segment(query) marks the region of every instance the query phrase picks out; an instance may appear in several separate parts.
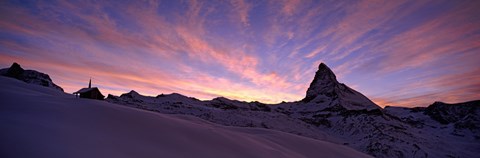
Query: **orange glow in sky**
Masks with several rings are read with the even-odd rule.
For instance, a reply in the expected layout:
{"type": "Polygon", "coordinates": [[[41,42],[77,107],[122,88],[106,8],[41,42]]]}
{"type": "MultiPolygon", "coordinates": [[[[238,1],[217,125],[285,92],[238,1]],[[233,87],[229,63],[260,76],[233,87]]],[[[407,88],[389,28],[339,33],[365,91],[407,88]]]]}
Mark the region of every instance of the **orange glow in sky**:
{"type": "Polygon", "coordinates": [[[263,1],[236,0],[228,1],[154,1],[147,2],[135,1],[90,2],[78,1],[38,1],[30,2],[8,1],[0,2],[0,67],[7,67],[16,61],[25,68],[48,73],[55,82],[70,93],[88,85],[89,78],[105,94],[119,95],[133,89],[142,94],[154,96],[163,93],[177,93],[202,99],[210,99],[221,96],[232,99],[270,103],[299,100],[303,98],[319,63],[323,62],[332,68],[340,81],[361,92],[381,106],[389,105],[402,106],[426,106],[434,101],[461,102],[480,98],[480,1],[387,1],[383,2],[363,1],[305,1],[301,0],[263,1]]]}

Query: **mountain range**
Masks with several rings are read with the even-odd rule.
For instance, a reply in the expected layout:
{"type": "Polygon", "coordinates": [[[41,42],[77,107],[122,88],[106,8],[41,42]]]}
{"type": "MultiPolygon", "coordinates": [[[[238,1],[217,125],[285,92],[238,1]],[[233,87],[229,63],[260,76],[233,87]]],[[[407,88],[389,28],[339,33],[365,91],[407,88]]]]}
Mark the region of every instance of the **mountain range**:
{"type": "MultiPolygon", "coordinates": [[[[261,128],[293,134],[300,136],[347,146],[375,157],[478,157],[480,153],[480,100],[451,104],[436,102],[426,107],[418,107],[412,108],[387,106],[383,109],[359,92],[338,81],[333,71],[326,65],[321,63],[303,99],[295,102],[284,102],[277,104],[266,104],[258,102],[248,102],[233,100],[221,97],[205,101],[175,93],[155,96],[144,96],[133,90],[119,96],[109,95],[104,101],[112,103],[159,113],[194,116],[213,123],[228,126],[261,128]]],[[[11,77],[30,83],[36,84],[63,91],[60,87],[53,83],[48,75],[32,70],[19,71],[20,66],[15,63],[11,68],[0,70],[0,75],[11,77]]]]}

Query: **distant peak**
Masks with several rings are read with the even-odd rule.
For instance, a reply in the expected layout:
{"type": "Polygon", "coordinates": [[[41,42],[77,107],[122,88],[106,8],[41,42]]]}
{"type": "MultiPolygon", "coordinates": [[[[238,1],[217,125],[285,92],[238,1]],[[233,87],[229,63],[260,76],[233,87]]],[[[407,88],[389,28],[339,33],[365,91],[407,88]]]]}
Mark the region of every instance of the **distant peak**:
{"type": "Polygon", "coordinates": [[[336,77],[332,70],[325,64],[321,63],[318,68],[318,69],[315,74],[315,76],[308,89],[307,92],[306,98],[304,100],[306,101],[310,100],[314,98],[318,95],[320,94],[331,93],[334,91],[334,87],[339,83],[336,79],[336,77]]]}
{"type": "Polygon", "coordinates": [[[129,93],[128,91],[128,94],[134,94],[139,95],[139,93],[133,90],[132,89],[129,93]]]}
{"type": "Polygon", "coordinates": [[[49,75],[44,73],[33,70],[26,70],[21,67],[19,63],[13,62],[13,63],[10,67],[6,69],[3,69],[0,71],[0,75],[3,76],[14,78],[25,82],[28,83],[40,85],[46,87],[50,87],[59,90],[63,92],[63,89],[59,86],[54,83],[53,82],[49,76],[49,75]]]}
{"type": "Polygon", "coordinates": [[[182,97],[186,98],[187,96],[177,93],[165,94],[162,93],[162,94],[156,96],[157,98],[162,97],[182,97]]]}
{"type": "Polygon", "coordinates": [[[329,68],[326,64],[322,63],[319,64],[319,69],[325,69],[325,68],[329,69],[329,68]]]}
{"type": "Polygon", "coordinates": [[[231,100],[227,98],[220,96],[222,97],[217,97],[211,100],[224,101],[229,101],[231,100]]]}
{"type": "Polygon", "coordinates": [[[25,70],[17,63],[15,61],[7,71],[6,76],[12,77],[14,78],[18,78],[25,70]]]}
{"type": "Polygon", "coordinates": [[[16,67],[21,68],[21,67],[18,63],[14,62],[11,66],[12,67],[16,67]]]}
{"type": "Polygon", "coordinates": [[[321,63],[318,68],[318,69],[315,74],[314,79],[311,83],[309,89],[314,88],[319,88],[318,85],[333,84],[337,84],[338,82],[334,73],[326,64],[322,63],[321,63]]]}
{"type": "Polygon", "coordinates": [[[367,109],[369,110],[381,108],[362,94],[350,88],[344,84],[337,81],[336,77],[333,71],[324,63],[320,63],[319,67],[315,74],[315,76],[308,89],[305,98],[301,101],[306,102],[310,102],[315,99],[315,103],[331,102],[325,105],[331,106],[338,105],[342,107],[350,110],[355,109],[367,109]],[[338,102],[333,102],[334,100],[338,100],[338,102]],[[334,103],[336,104],[329,104],[334,103]]]}
{"type": "Polygon", "coordinates": [[[317,71],[315,77],[320,76],[325,76],[327,77],[323,79],[329,79],[335,81],[336,81],[336,75],[334,73],[326,64],[322,63],[319,66],[317,71]]]}
{"type": "Polygon", "coordinates": [[[188,97],[179,93],[172,93],[168,95],[170,96],[183,97],[188,97]]]}
{"type": "Polygon", "coordinates": [[[131,92],[125,93],[120,95],[120,97],[127,97],[132,98],[133,97],[142,96],[140,94],[133,90],[129,91],[131,92]]]}

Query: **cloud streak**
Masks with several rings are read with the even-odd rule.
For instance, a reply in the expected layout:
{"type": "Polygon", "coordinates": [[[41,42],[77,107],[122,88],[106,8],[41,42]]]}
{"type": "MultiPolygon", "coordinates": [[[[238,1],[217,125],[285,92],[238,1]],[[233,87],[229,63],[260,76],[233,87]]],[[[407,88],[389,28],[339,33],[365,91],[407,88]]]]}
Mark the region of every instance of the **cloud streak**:
{"type": "Polygon", "coordinates": [[[423,106],[436,100],[450,102],[478,99],[480,79],[478,75],[480,42],[480,32],[479,3],[474,1],[392,1],[384,2],[362,1],[349,2],[288,0],[282,1],[263,1],[233,0],[227,2],[193,1],[156,1],[111,3],[107,1],[93,3],[74,1],[53,2],[49,1],[27,2],[4,1],[0,7],[0,65],[5,67],[16,61],[28,68],[39,69],[48,73],[68,92],[72,92],[84,86],[90,76],[104,92],[118,95],[132,89],[148,95],[176,92],[202,99],[210,99],[220,96],[241,100],[274,103],[301,100],[319,62],[325,62],[333,68],[341,82],[353,85],[380,105],[423,106]]]}

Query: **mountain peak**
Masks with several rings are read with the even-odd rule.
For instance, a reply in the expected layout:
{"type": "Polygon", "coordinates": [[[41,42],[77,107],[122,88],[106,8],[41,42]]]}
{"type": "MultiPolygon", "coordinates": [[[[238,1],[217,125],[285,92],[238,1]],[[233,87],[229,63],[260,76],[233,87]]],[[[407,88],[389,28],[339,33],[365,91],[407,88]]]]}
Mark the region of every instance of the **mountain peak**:
{"type": "Polygon", "coordinates": [[[4,76],[17,79],[27,83],[35,84],[46,87],[50,87],[59,90],[63,92],[63,89],[59,86],[53,83],[52,79],[48,76],[50,75],[44,73],[33,70],[26,70],[21,67],[18,63],[14,62],[9,68],[0,69],[0,76],[4,76]]]}
{"type": "Polygon", "coordinates": [[[120,97],[127,97],[131,98],[141,96],[139,93],[133,90],[129,91],[131,92],[125,93],[120,95],[120,97]]]}
{"type": "Polygon", "coordinates": [[[130,90],[132,91],[128,92],[128,94],[139,95],[141,95],[139,93],[134,90],[130,90]]]}
{"type": "MultiPolygon", "coordinates": [[[[306,97],[301,101],[305,102],[309,102],[314,101],[314,103],[334,102],[340,106],[350,110],[373,109],[379,109],[378,105],[374,103],[362,94],[352,89],[344,84],[337,81],[336,76],[332,70],[325,64],[321,63],[319,66],[314,78],[309,87],[306,93],[306,97]]],[[[332,106],[333,105],[327,105],[332,106]]]]}
{"type": "Polygon", "coordinates": [[[328,79],[332,81],[338,81],[336,80],[336,76],[333,72],[326,64],[322,63],[319,66],[317,71],[315,77],[324,77],[321,79],[328,79]]]}
{"type": "Polygon", "coordinates": [[[9,69],[8,69],[6,74],[4,75],[15,78],[19,77],[25,70],[18,64],[19,63],[14,62],[9,69]]]}
{"type": "Polygon", "coordinates": [[[339,84],[334,73],[333,72],[326,64],[322,63],[321,63],[318,68],[318,69],[315,74],[315,76],[309,87],[307,91],[306,98],[303,100],[307,101],[311,100],[320,94],[329,94],[333,92],[336,84],[339,84]]]}
{"type": "Polygon", "coordinates": [[[317,69],[326,69],[324,68],[329,69],[330,69],[326,64],[322,62],[322,63],[319,64],[319,68],[317,69]]]}

